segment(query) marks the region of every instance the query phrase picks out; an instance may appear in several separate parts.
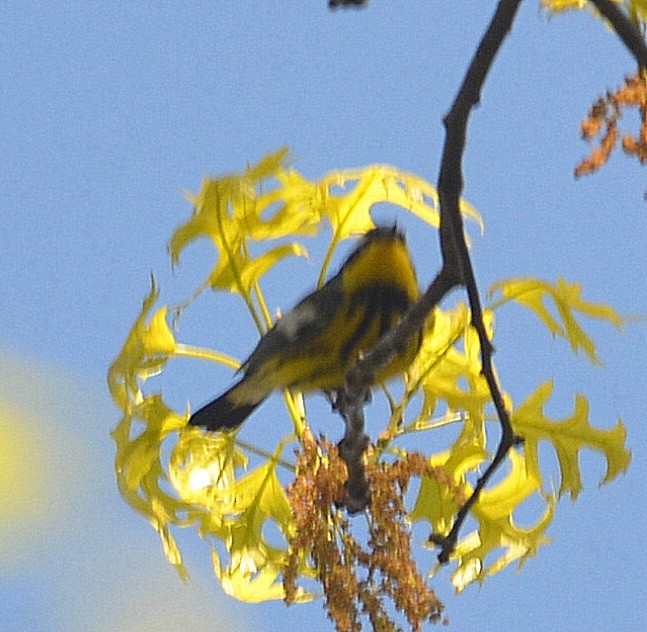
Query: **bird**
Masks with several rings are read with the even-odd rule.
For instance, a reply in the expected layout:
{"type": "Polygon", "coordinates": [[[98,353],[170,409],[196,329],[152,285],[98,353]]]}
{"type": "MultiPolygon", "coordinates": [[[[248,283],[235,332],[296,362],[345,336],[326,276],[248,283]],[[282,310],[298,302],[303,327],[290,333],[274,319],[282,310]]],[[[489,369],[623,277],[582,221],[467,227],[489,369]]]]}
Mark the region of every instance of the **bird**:
{"type": "MultiPolygon", "coordinates": [[[[347,373],[363,352],[369,351],[385,333],[397,324],[410,306],[419,299],[419,287],[404,235],[397,227],[378,226],[364,234],[337,274],[320,288],[307,295],[282,317],[261,338],[256,347],[238,371],[243,375],[232,387],[191,415],[187,424],[203,427],[209,431],[232,430],[241,425],[275,389],[288,389],[294,392],[333,391],[342,388],[347,373]]],[[[406,348],[376,374],[375,383],[381,383],[405,371],[418,353],[423,338],[421,332],[410,340],[406,348]]]]}

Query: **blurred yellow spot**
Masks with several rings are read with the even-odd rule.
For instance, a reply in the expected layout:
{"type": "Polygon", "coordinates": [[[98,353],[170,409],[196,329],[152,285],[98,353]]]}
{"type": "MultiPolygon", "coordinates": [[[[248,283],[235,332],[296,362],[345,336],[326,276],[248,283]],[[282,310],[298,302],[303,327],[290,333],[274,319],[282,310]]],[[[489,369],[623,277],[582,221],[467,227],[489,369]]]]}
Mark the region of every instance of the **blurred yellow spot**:
{"type": "Polygon", "coordinates": [[[0,568],[7,566],[10,562],[22,559],[32,546],[28,543],[34,537],[34,531],[44,527],[48,512],[48,489],[52,486],[48,484],[51,474],[51,462],[47,455],[48,451],[36,428],[26,417],[10,407],[5,400],[0,399],[0,568]]]}
{"type": "Polygon", "coordinates": [[[188,486],[191,491],[199,491],[211,485],[212,481],[212,477],[206,468],[197,468],[190,471],[189,475],[188,486]]]}

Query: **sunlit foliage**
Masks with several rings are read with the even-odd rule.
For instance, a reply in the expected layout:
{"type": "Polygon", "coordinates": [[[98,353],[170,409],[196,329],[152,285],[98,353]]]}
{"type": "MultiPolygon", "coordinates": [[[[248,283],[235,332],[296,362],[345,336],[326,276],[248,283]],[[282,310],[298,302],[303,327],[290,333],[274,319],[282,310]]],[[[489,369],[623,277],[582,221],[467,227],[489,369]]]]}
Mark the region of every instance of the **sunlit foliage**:
{"type": "MultiPolygon", "coordinates": [[[[173,531],[179,527],[191,527],[210,546],[215,574],[228,594],[250,602],[284,598],[291,603],[315,598],[317,581],[324,591],[328,612],[340,630],[356,630],[361,617],[387,625],[390,603],[416,631],[428,620],[440,620],[442,608],[423,578],[438,568],[418,569],[413,559],[412,525],[426,522],[434,533],[448,533],[457,510],[471,492],[475,474],[489,461],[496,439],[487,432],[493,418],[489,391],[481,373],[479,341],[471,326],[469,311],[461,301],[436,312],[428,324],[420,354],[407,374],[402,399],[388,395],[392,412],[365,458],[374,500],[364,519],[348,517],[339,507],[346,471],[334,448],[324,437],[314,438],[297,394],[286,394],[286,435],[275,447],[248,445],[232,434],[208,435],[186,425],[188,413],[171,410],[155,387],[155,378],[175,358],[181,356],[238,367],[237,361],[221,352],[178,341],[177,325],[183,314],[207,289],[238,294],[261,334],[273,324],[260,286],[279,261],[306,253],[302,239],[327,231],[331,238],[318,280],[326,280],[333,252],[341,241],[373,228],[370,208],[379,201],[393,204],[421,219],[431,230],[439,224],[436,189],[420,178],[383,165],[336,172],[312,183],[287,164],[287,150],[279,150],[239,174],[206,179],[197,195],[191,197],[193,214],[171,237],[169,248],[172,264],[179,265],[182,252],[194,239],[207,238],[215,246],[216,258],[198,288],[187,289],[188,300],[178,306],[160,305],[155,281],[108,375],[109,389],[123,416],[115,431],[117,480],[124,499],[149,520],[162,539],[166,555],[184,577],[186,570],[173,531]],[[458,429],[457,438],[441,447],[433,432],[450,424],[458,429]],[[265,527],[271,524],[284,540],[282,546],[268,540],[265,527]],[[416,436],[417,451],[408,450],[402,440],[416,436]],[[260,256],[250,254],[250,242],[265,246],[260,256]],[[299,451],[297,465],[288,462],[295,449],[299,451]],[[250,455],[262,463],[250,468],[250,455]],[[424,446],[436,446],[433,452],[421,453],[424,446]]],[[[515,561],[521,564],[548,541],[546,536],[560,493],[576,498],[583,485],[577,457],[582,449],[598,451],[607,462],[606,483],[626,469],[630,459],[621,422],[608,431],[591,426],[586,398],[577,394],[572,415],[561,421],[550,420],[543,412],[553,386],[546,380],[518,406],[505,394],[515,432],[526,441],[509,453],[507,471],[479,497],[472,511],[474,529],[460,539],[452,558],[454,587],[459,591],[472,582],[480,582],[515,561]],[[540,441],[553,446],[560,468],[559,493],[543,475],[538,450],[540,441]],[[518,526],[514,512],[530,497],[543,507],[533,525],[518,526]]],[[[598,363],[595,346],[581,322],[590,317],[620,326],[623,321],[612,308],[582,300],[580,286],[559,279],[555,284],[536,279],[514,279],[497,282],[485,318],[493,338],[496,311],[511,303],[530,309],[553,336],[561,337],[593,363],[598,363]]],[[[462,213],[480,223],[477,211],[463,202],[462,213]]]]}

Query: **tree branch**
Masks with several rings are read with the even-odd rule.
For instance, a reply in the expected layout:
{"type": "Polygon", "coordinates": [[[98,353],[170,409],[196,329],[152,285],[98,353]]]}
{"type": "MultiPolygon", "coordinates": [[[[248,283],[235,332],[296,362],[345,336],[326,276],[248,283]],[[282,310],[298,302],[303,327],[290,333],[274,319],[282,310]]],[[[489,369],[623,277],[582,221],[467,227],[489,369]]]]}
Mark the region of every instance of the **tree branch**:
{"type": "Polygon", "coordinates": [[[497,53],[512,24],[521,0],[501,0],[488,28],[478,47],[459,92],[445,120],[446,134],[438,186],[441,219],[440,232],[442,268],[423,296],[407,313],[400,323],[383,337],[373,349],[357,362],[349,372],[344,387],[338,394],[335,404],[346,423],[345,435],[339,445],[340,454],[349,469],[346,506],[351,513],[359,512],[368,505],[370,498],[369,486],[361,459],[370,439],[364,434],[364,418],[363,407],[369,387],[373,384],[376,372],[401,350],[405,349],[409,339],[419,331],[433,308],[457,285],[465,285],[472,314],[472,324],[477,331],[481,346],[483,374],[488,384],[502,427],[502,436],[494,459],[476,485],[473,493],[457,514],[453,527],[447,536],[432,535],[430,539],[442,547],[438,559],[445,564],[455,546],[461,526],[480,493],[516,441],[494,373],[491,360],[493,349],[487,336],[477,287],[464,233],[460,202],[463,187],[462,166],[468,116],[479,102],[481,88],[497,53]]]}
{"type": "Polygon", "coordinates": [[[368,0],[329,0],[329,8],[334,10],[340,7],[349,7],[360,8],[364,6],[368,3],[368,0]]]}
{"type": "Polygon", "coordinates": [[[444,266],[419,301],[410,308],[397,326],[386,333],[374,348],[361,358],[348,373],[344,387],[337,395],[335,407],[345,420],[345,436],[339,444],[339,454],[348,467],[347,495],[345,505],[350,513],[357,513],[369,505],[370,499],[369,483],[366,478],[362,456],[371,439],[364,433],[364,405],[369,388],[375,381],[375,375],[380,368],[387,365],[391,358],[406,349],[409,340],[421,330],[428,316],[436,305],[459,283],[454,266],[444,266]]]}
{"type": "Polygon", "coordinates": [[[615,31],[627,48],[635,58],[640,68],[647,69],[647,47],[641,34],[624,11],[612,0],[591,0],[600,13],[611,23],[615,31]]]}
{"type": "MultiPolygon", "coordinates": [[[[441,563],[447,563],[455,548],[462,525],[481,492],[505,458],[510,448],[523,440],[514,434],[492,364],[493,347],[487,335],[478,289],[464,233],[460,204],[463,187],[462,162],[465,146],[468,119],[473,109],[479,104],[482,87],[496,56],[512,26],[521,0],[501,0],[470,64],[463,82],[451,108],[444,120],[446,135],[438,181],[441,223],[440,228],[440,244],[443,263],[441,270],[420,300],[407,313],[398,326],[389,332],[349,371],[344,388],[338,393],[335,405],[347,424],[345,434],[339,445],[339,451],[349,470],[346,505],[351,514],[363,510],[370,502],[370,490],[361,458],[370,440],[364,432],[364,418],[363,405],[376,373],[400,350],[405,349],[409,339],[419,331],[433,308],[457,285],[465,285],[471,310],[471,323],[477,332],[481,349],[482,373],[487,383],[501,425],[502,433],[494,458],[476,484],[472,494],[457,513],[451,530],[448,535],[432,534],[429,539],[441,548],[438,558],[441,563]]],[[[611,0],[590,0],[609,22],[643,69],[647,67],[647,48],[639,32],[620,8],[611,0]]],[[[364,4],[350,0],[332,0],[331,5],[364,4]]]]}
{"type": "Polygon", "coordinates": [[[465,238],[459,204],[463,188],[462,157],[464,152],[468,118],[473,108],[479,103],[481,90],[495,57],[511,27],[521,0],[501,0],[471,62],[462,85],[449,113],[445,118],[446,136],[438,184],[441,220],[440,236],[444,265],[455,259],[459,262],[462,281],[466,287],[471,311],[471,321],[478,334],[481,348],[482,372],[487,382],[501,425],[502,433],[495,457],[477,483],[472,494],[457,514],[450,533],[446,536],[432,534],[429,539],[442,548],[437,559],[446,564],[455,547],[461,527],[470,509],[477,500],[482,490],[505,457],[508,451],[519,439],[514,435],[507,410],[493,370],[492,361],[493,348],[487,335],[477,286],[465,238]]]}
{"type": "MultiPolygon", "coordinates": [[[[472,494],[456,515],[451,531],[447,536],[432,533],[430,540],[441,547],[438,557],[440,563],[447,563],[455,547],[461,527],[481,492],[500,465],[513,445],[520,443],[522,439],[514,434],[492,364],[493,348],[487,336],[476,282],[463,231],[459,202],[463,186],[461,160],[465,145],[467,120],[472,109],[479,103],[481,88],[494,59],[513,23],[521,0],[501,0],[489,27],[481,41],[451,110],[445,119],[446,139],[438,186],[441,210],[441,244],[444,262],[455,255],[460,262],[463,281],[467,290],[472,316],[472,324],[477,331],[481,348],[482,372],[487,383],[501,424],[502,434],[495,456],[483,475],[479,478],[472,494]]],[[[647,48],[639,32],[624,13],[610,0],[591,0],[602,14],[610,21],[619,36],[636,59],[642,68],[647,68],[647,48]]]]}

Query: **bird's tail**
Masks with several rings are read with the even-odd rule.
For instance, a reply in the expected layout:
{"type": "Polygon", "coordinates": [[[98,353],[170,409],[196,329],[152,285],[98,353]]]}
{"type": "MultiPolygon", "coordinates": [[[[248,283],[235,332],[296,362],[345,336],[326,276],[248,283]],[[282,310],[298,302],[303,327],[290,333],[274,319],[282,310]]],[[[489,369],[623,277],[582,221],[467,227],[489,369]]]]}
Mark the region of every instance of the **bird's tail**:
{"type": "Polygon", "coordinates": [[[238,427],[265,399],[267,394],[254,401],[242,401],[238,395],[243,379],[226,392],[194,413],[187,422],[191,425],[205,427],[208,431],[229,430],[238,427]]]}

